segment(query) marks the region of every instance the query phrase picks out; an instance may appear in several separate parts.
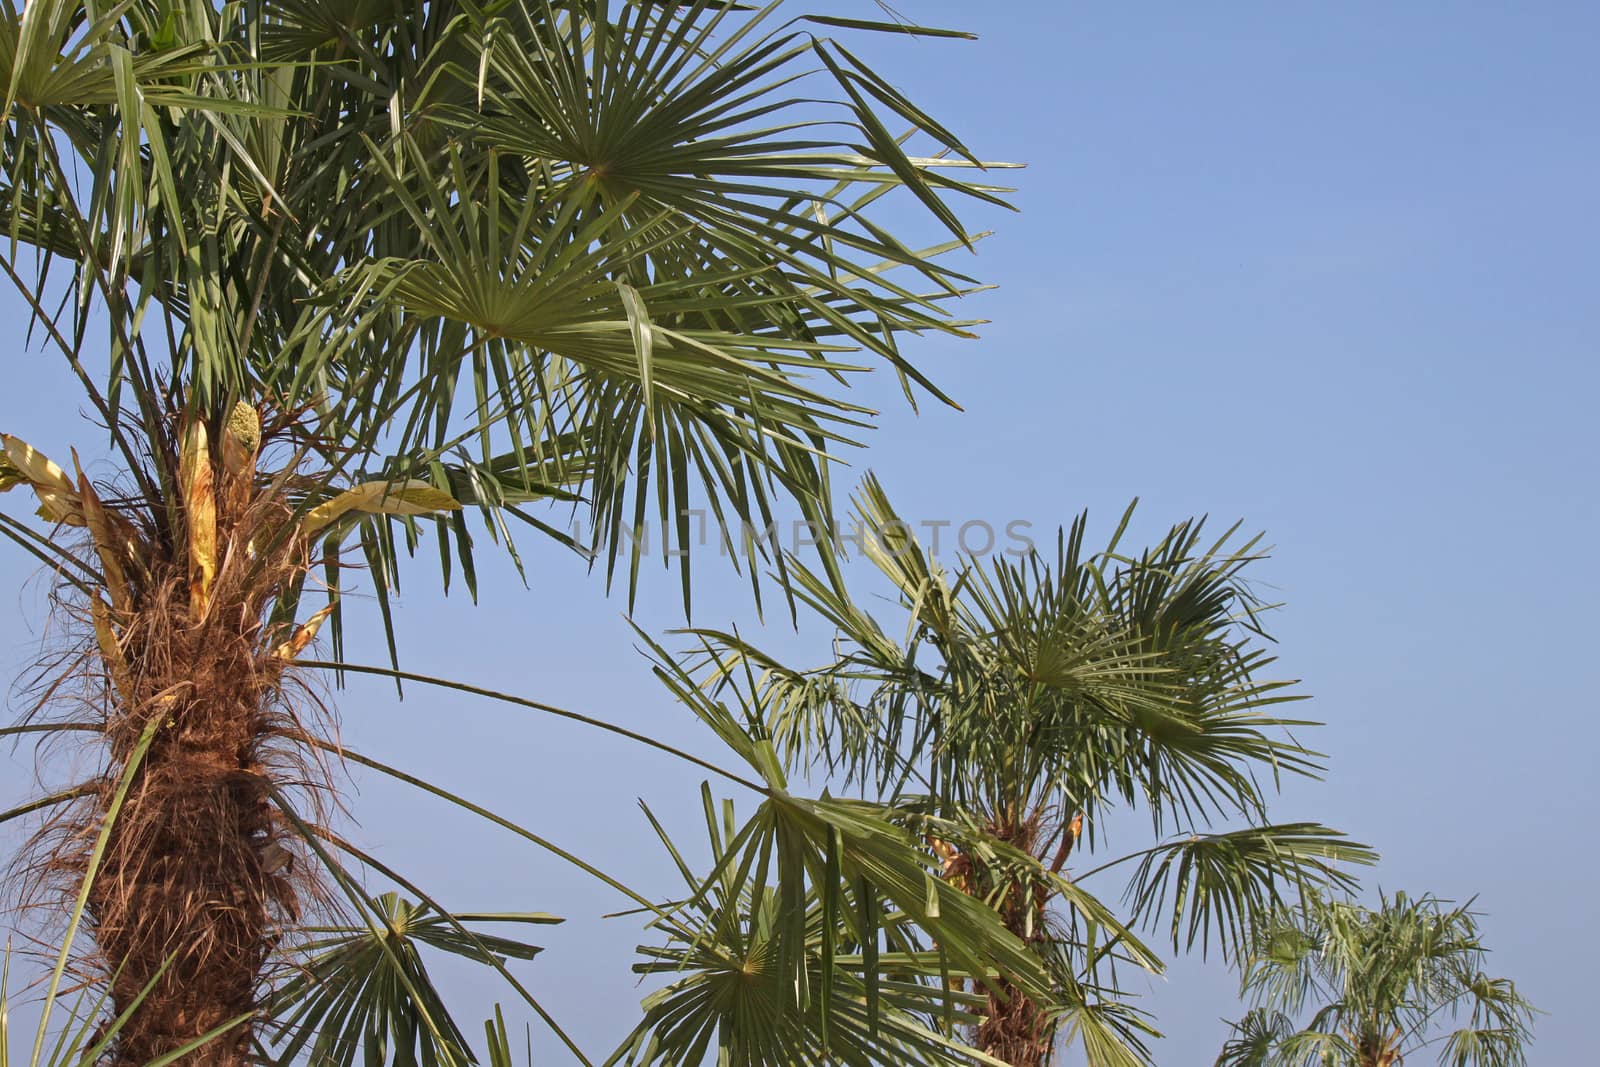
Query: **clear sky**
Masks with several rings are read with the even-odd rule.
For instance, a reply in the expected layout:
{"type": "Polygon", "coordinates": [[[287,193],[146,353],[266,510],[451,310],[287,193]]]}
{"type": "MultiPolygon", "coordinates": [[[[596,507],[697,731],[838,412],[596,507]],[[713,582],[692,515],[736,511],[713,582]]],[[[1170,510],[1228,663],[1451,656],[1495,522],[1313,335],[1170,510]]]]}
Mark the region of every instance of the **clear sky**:
{"type": "MultiPolygon", "coordinates": [[[[1479,899],[1495,970],[1515,978],[1541,1009],[1536,1064],[1590,1063],[1591,957],[1600,945],[1592,813],[1596,806],[1596,568],[1595,358],[1600,339],[1599,7],[1586,3],[1111,4],[903,2],[908,17],[978,31],[978,43],[862,41],[858,51],[988,158],[1022,161],[1016,214],[980,213],[974,221],[995,229],[971,268],[1000,289],[971,300],[972,315],[993,320],[979,342],[910,342],[908,350],[967,410],[910,413],[885,375],[862,390],[887,412],[856,468],[876,470],[908,517],[1056,525],[1087,506],[1102,533],[1137,495],[1145,531],[1197,512],[1265,530],[1277,552],[1257,573],[1288,606],[1276,617],[1283,675],[1303,678],[1331,770],[1325,783],[1294,787],[1276,813],[1340,826],[1385,854],[1369,885],[1479,899]]],[[[672,893],[671,870],[634,803],[642,796],[688,841],[698,839],[696,775],[652,754],[506,708],[414,690],[399,704],[384,685],[354,684],[338,698],[349,744],[422,770],[647,888],[672,893]]],[[[622,601],[554,548],[525,539],[531,589],[486,555],[482,604],[435,595],[431,560],[420,560],[399,611],[404,666],[460,677],[630,723],[715,751],[654,685],[632,647],[622,601]]],[[[572,921],[537,933],[551,949],[525,970],[532,988],[596,1052],[634,1022],[639,992],[627,970],[640,923],[597,918],[626,904],[510,838],[362,775],[352,802],[360,838],[459,908],[553,910],[572,921]]],[[[1231,976],[1216,962],[1179,964],[1150,990],[1163,1064],[1210,1064],[1235,1003],[1231,976]]],[[[16,330],[20,305],[5,295],[10,373],[0,425],[55,452],[93,437],[66,384],[16,330]]],[[[43,618],[31,561],[0,550],[0,589],[27,589],[0,624],[7,678],[28,658],[43,618]]],[[[697,568],[696,623],[755,625],[744,586],[709,560],[697,568]]],[[[652,630],[680,624],[675,579],[647,581],[638,619],[652,630]]],[[[466,976],[455,984],[470,1028],[501,990],[466,976]]],[[[764,639],[803,658],[826,643],[815,625],[764,639]]],[[[351,657],[381,662],[380,645],[357,640],[351,657]]],[[[861,15],[866,0],[837,0],[827,9],[861,15]]]]}

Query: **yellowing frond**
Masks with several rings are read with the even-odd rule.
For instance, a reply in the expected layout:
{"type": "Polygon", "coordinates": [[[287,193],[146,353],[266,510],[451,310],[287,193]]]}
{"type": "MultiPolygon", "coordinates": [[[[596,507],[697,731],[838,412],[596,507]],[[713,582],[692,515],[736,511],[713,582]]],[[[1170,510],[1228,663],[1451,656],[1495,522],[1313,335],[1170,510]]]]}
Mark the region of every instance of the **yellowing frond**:
{"type": "Polygon", "coordinates": [[[122,613],[132,609],[132,599],[123,564],[122,550],[127,547],[126,536],[119,536],[114,517],[105,510],[96,492],[79,469],[80,499],[83,516],[102,566],[102,574],[114,608],[122,613]]]}
{"type": "Polygon", "coordinates": [[[55,490],[70,494],[75,494],[75,487],[63,469],[22,440],[10,434],[0,434],[8,462],[37,488],[55,490]]]}
{"type": "Polygon", "coordinates": [[[447,493],[422,480],[410,479],[401,482],[373,481],[360,484],[317,506],[306,514],[301,525],[302,532],[309,537],[320,531],[351,511],[402,516],[419,516],[459,510],[462,505],[447,493]]]}
{"type": "Polygon", "coordinates": [[[32,486],[40,503],[38,514],[48,521],[73,526],[83,526],[85,521],[76,488],[63,469],[22,440],[8,434],[0,434],[4,447],[5,464],[0,469],[0,492],[26,481],[32,486]]]}
{"type": "Polygon", "coordinates": [[[314,639],[321,626],[335,609],[336,605],[329,604],[312,615],[294,631],[290,639],[277,646],[273,653],[274,658],[285,661],[293,661],[314,639]]]}
{"type": "Polygon", "coordinates": [[[90,604],[97,641],[108,673],[120,698],[127,702],[134,697],[129,681],[130,671],[126,658],[111,620],[111,609],[97,596],[91,599],[90,604]]]}

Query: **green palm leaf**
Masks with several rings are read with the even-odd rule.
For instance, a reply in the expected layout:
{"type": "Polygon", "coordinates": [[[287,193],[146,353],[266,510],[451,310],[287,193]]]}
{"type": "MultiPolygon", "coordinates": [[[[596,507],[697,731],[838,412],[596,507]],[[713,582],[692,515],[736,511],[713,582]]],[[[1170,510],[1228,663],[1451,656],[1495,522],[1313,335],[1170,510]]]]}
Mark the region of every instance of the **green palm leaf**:
{"type": "Polygon", "coordinates": [[[290,953],[298,960],[296,975],[276,992],[270,1010],[274,1028],[284,1039],[276,1054],[285,1063],[304,1053],[318,1064],[351,1065],[358,1062],[422,1065],[464,1065],[477,1062],[466,1039],[452,1018],[422,959],[425,948],[484,963],[489,958],[531,960],[540,949],[519,940],[486,932],[462,933],[464,924],[552,924],[562,920],[543,914],[462,914],[446,917],[387,892],[371,901],[371,925],[308,927],[290,953]]]}

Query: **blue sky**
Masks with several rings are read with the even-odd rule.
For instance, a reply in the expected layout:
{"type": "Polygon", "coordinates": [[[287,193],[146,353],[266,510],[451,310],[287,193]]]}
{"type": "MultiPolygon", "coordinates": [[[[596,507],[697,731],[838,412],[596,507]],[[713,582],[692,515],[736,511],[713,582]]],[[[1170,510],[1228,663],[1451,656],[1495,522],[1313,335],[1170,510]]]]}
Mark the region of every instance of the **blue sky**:
{"type": "MultiPolygon", "coordinates": [[[[978,43],[862,41],[859,51],[987,158],[1020,161],[1018,214],[976,212],[985,242],[971,269],[1000,288],[970,300],[972,315],[992,320],[975,343],[930,339],[907,349],[966,410],[906,409],[886,375],[861,389],[886,415],[854,468],[878,472],[907,516],[1053,527],[1086,507],[1103,533],[1136,495],[1145,532],[1194,513],[1265,530],[1276,553],[1257,573],[1287,605],[1275,621],[1283,676],[1303,678],[1331,770],[1325,783],[1295,785],[1277,813],[1334,824],[1384,852],[1368,884],[1479,900],[1496,971],[1514,977],[1541,1009],[1536,1063],[1583,1062],[1591,953],[1600,946],[1590,812],[1596,808],[1595,569],[1586,560],[1598,516],[1593,409],[1600,324],[1600,147],[1595,120],[1600,9],[1584,4],[1107,5],[904,2],[908,17],[978,31],[978,43]]],[[[640,796],[694,840],[698,776],[651,754],[500,706],[358,682],[339,696],[345,740],[365,752],[411,764],[645,887],[672,892],[671,869],[634,805],[640,796]]],[[[481,605],[437,596],[422,560],[399,608],[402,657],[411,669],[462,677],[709,746],[648,678],[622,614],[626,606],[575,560],[529,542],[530,589],[503,566],[487,564],[481,605]]],[[[540,854],[388,785],[359,776],[352,804],[361,838],[458,908],[553,910],[572,921],[538,933],[551,949],[526,971],[531,986],[591,1050],[632,1024],[640,992],[627,972],[640,924],[597,917],[626,905],[540,854]]],[[[1231,976],[1215,961],[1180,963],[1148,992],[1163,1031],[1162,1064],[1209,1063],[1235,1005],[1231,976]]],[[[91,437],[67,384],[13,328],[4,428],[56,451],[91,437]]],[[[27,660],[43,622],[31,561],[0,552],[0,588],[26,590],[0,626],[8,679],[27,660]]],[[[696,623],[755,625],[744,585],[709,561],[697,567],[696,623]]],[[[674,579],[650,578],[637,617],[650,630],[681,624],[674,579]]],[[[466,975],[455,984],[469,1025],[500,990],[466,975]]],[[[818,654],[827,634],[815,626],[763,638],[802,657],[818,654]]],[[[379,663],[381,646],[358,642],[351,656],[379,663]]],[[[865,0],[840,0],[827,10],[861,15],[865,0]]]]}

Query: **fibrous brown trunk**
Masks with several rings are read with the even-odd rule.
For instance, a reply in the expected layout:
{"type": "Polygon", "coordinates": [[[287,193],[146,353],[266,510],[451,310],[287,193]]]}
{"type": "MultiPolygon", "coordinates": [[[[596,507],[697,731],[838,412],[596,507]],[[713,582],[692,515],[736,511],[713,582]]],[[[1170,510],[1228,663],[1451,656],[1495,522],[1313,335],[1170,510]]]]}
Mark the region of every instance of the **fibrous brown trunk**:
{"type": "Polygon", "coordinates": [[[108,985],[113,1018],[132,1011],[111,1041],[105,1062],[121,1067],[141,1065],[214,1034],[176,1062],[187,1067],[233,1067],[249,1062],[257,1007],[277,939],[298,917],[310,865],[292,860],[300,848],[281,809],[285,789],[316,802],[327,780],[304,743],[307,735],[285,690],[291,683],[285,646],[297,652],[311,632],[283,635],[265,622],[276,600],[300,583],[308,565],[285,503],[254,494],[255,443],[224,439],[219,466],[202,431],[185,434],[179,529],[164,535],[154,513],[160,502],[105,503],[80,474],[75,505],[103,563],[104,585],[77,602],[95,629],[86,697],[106,746],[105,769],[83,799],[36,838],[34,865],[48,883],[75,888],[93,867],[92,852],[122,782],[128,785],[86,898],[85,921],[95,948],[78,963],[108,985]]]}
{"type": "Polygon", "coordinates": [[[1015,1067],[1046,1067],[1052,1060],[1054,1028],[1032,1000],[1002,979],[998,990],[990,993],[984,1021],[976,1029],[976,1046],[980,1051],[1015,1067]]]}
{"type": "MultiPolygon", "coordinates": [[[[1046,1067],[1052,1060],[1055,1028],[1048,1017],[1027,994],[1002,978],[989,993],[983,1022],[976,1028],[975,1039],[977,1049],[1014,1067],[1046,1067]]],[[[1025,942],[1038,943],[1045,939],[1045,898],[1034,889],[1014,885],[1004,895],[1001,905],[1001,917],[1010,931],[1025,942]]]]}
{"type": "Polygon", "coordinates": [[[1402,1061],[1398,1044],[1402,1031],[1397,1028],[1385,1037],[1375,1033],[1367,1033],[1357,1041],[1358,1067],[1393,1067],[1402,1061]]]}
{"type": "MultiPolygon", "coordinates": [[[[1044,1010],[1021,990],[1002,978],[989,993],[984,1018],[973,1035],[977,1049],[1014,1067],[1047,1067],[1054,1059],[1055,1023],[1044,1010]]],[[[1046,920],[1050,893],[1043,885],[1031,887],[1013,884],[1001,895],[1000,915],[1009,931],[1028,943],[1042,944],[1048,937],[1046,920]]],[[[1040,834],[1045,819],[1036,812],[1024,819],[1006,815],[993,821],[988,828],[993,836],[1019,850],[1034,855],[1051,844],[1051,834],[1040,834]]],[[[1082,815],[1075,815],[1068,823],[1059,826],[1059,843],[1047,867],[1053,873],[1060,873],[1082,829],[1082,815]]],[[[981,883],[981,872],[971,870],[964,857],[946,858],[947,874],[959,871],[961,883],[971,892],[981,883]]]]}
{"type": "MultiPolygon", "coordinates": [[[[273,781],[262,751],[280,726],[269,707],[274,672],[262,670],[248,634],[226,633],[231,628],[176,619],[161,652],[174,654],[169,663],[129,662],[135,681],[147,679],[165,695],[142,694],[134,707],[117,707],[108,787],[120,778],[134,747],[154,715],[154,734],[111,832],[102,868],[92,885],[87,909],[98,951],[112,971],[112,1002],[118,1013],[144,998],[116,1038],[115,1064],[143,1064],[252,1013],[275,932],[296,907],[293,890],[274,867],[284,853],[271,796],[273,781]]],[[[246,1023],[234,1027],[181,1061],[194,1067],[242,1064],[252,1031],[246,1023]]]]}

